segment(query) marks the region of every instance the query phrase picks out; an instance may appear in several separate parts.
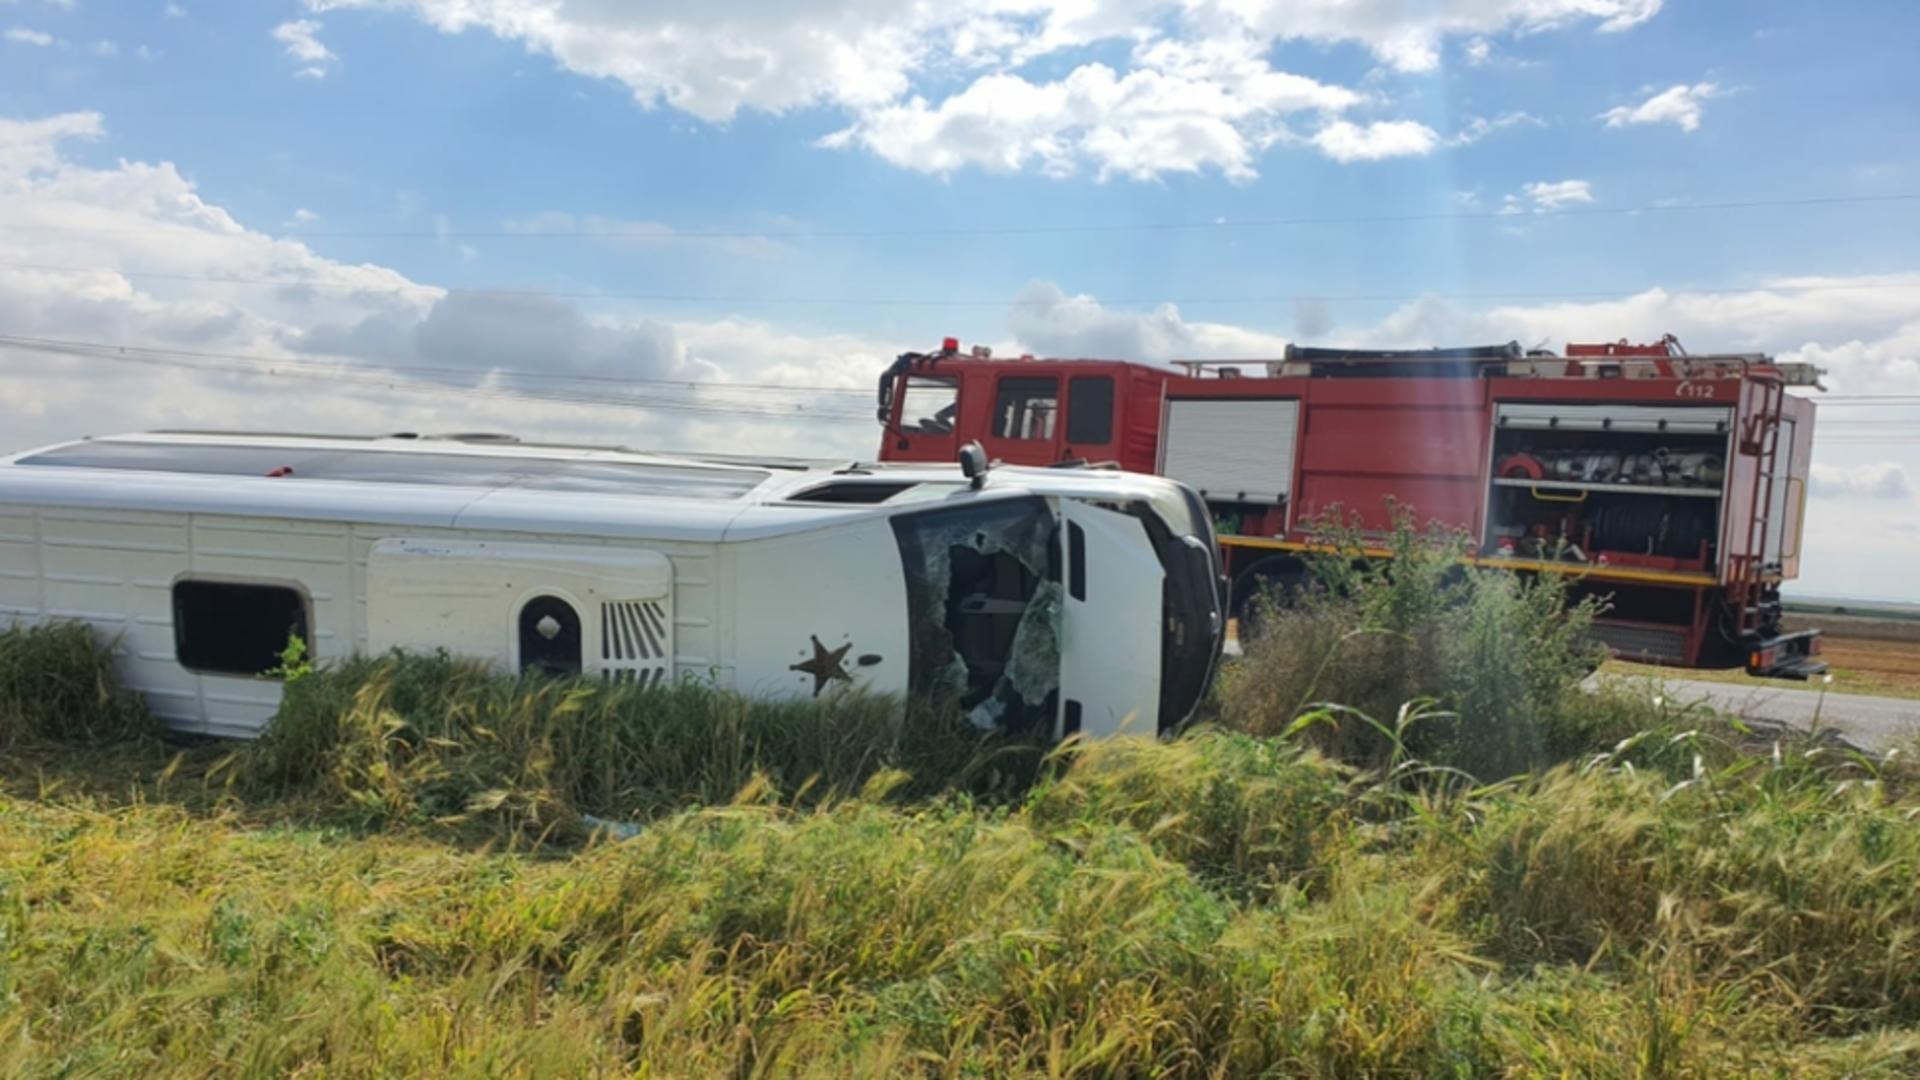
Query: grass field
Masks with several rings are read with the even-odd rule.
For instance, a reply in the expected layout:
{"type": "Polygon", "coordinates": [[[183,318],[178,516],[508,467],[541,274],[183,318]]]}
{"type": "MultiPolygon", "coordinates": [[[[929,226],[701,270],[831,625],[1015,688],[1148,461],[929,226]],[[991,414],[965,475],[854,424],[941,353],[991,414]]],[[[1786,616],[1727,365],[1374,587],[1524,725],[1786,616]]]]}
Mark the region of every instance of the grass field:
{"type": "Polygon", "coordinates": [[[900,798],[897,774],[875,773],[860,794],[806,803],[761,782],[728,799],[655,814],[636,838],[525,846],[523,830],[426,819],[379,824],[325,795],[253,793],[224,746],[178,754],[152,743],[11,756],[0,803],[0,928],[5,934],[0,1072],[10,1076],[1176,1075],[1411,1076],[1910,1076],[1920,1065],[1918,802],[1848,762],[1808,762],[1797,747],[1759,769],[1714,737],[1663,731],[1602,759],[1491,787],[1409,787],[1335,765],[1297,745],[1223,733],[1087,748],[1017,794],[900,798]]]}
{"type": "Polygon", "coordinates": [[[1671,678],[1719,682],[1763,689],[1819,689],[1824,685],[1829,692],[1915,699],[1920,700],[1920,642],[1852,637],[1828,636],[1822,640],[1822,657],[1831,665],[1832,684],[1801,683],[1752,677],[1739,670],[1719,671],[1680,670],[1614,660],[1604,666],[1603,671],[1615,674],[1656,679],[1671,678]]]}
{"type": "Polygon", "coordinates": [[[1920,773],[1805,740],[1778,741],[1644,694],[1580,692],[1584,612],[1507,578],[1435,585],[1414,553],[1397,572],[1271,622],[1212,701],[1209,724],[1174,739],[1047,748],[973,732],[948,709],[849,696],[802,704],[762,704],[691,686],[658,690],[494,676],[443,657],[390,658],[292,674],[280,718],[259,744],[170,747],[112,679],[109,655],[78,626],[0,633],[0,1077],[413,1076],[1914,1077],[1920,1063],[1920,773]]]}

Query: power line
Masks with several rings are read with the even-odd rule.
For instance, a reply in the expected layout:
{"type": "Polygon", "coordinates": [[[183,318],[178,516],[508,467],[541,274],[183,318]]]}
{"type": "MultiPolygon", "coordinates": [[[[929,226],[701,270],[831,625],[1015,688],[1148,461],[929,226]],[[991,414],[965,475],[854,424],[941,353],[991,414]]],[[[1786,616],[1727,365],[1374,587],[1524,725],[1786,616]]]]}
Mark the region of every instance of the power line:
{"type": "MultiPolygon", "coordinates": [[[[219,374],[300,379],[399,392],[441,394],[452,392],[482,398],[584,405],[703,415],[831,422],[873,422],[871,413],[828,412],[799,405],[787,408],[529,391],[512,391],[443,383],[426,384],[416,380],[382,375],[389,370],[372,365],[352,365],[359,370],[319,369],[311,363],[256,357],[252,366],[218,363],[185,351],[129,347],[106,343],[74,342],[58,343],[0,335],[0,345],[25,351],[114,362],[178,368],[219,374]]],[[[468,372],[484,378],[485,372],[468,372]]]]}
{"type": "MultiPolygon", "coordinates": [[[[1139,232],[1195,232],[1325,225],[1363,225],[1459,221],[1620,216],[1910,202],[1920,200],[1920,192],[1878,195],[1841,195],[1680,203],[1655,203],[1617,207],[1570,207],[1517,213],[1504,209],[1373,215],[1296,216],[1165,222],[1117,222],[1077,224],[762,230],[676,230],[666,227],[611,229],[548,229],[531,227],[476,231],[428,230],[322,230],[282,233],[289,239],[626,239],[661,242],[768,240],[993,237],[1139,232]]],[[[153,226],[112,228],[0,222],[0,231],[105,234],[176,230],[153,226]]]]}
{"type": "MultiPolygon", "coordinates": [[[[0,268],[49,273],[118,275],[122,277],[210,284],[283,288],[309,288],[360,293],[409,293],[438,291],[456,295],[704,304],[747,306],[780,304],[897,307],[1062,307],[1087,302],[1109,307],[1170,304],[1194,305],[1277,305],[1307,301],[1330,303],[1400,302],[1424,299],[1467,301],[1575,299],[1626,299],[1642,294],[1655,286],[1621,290],[1506,291],[1445,293],[1309,294],[1086,299],[1069,296],[1024,300],[1014,297],[963,299],[958,298],[792,297],[680,293],[636,293],[550,290],[506,287],[443,287],[412,284],[375,286],[357,283],[190,274],[109,267],[82,267],[0,261],[0,268]]],[[[1920,289],[1920,280],[1909,276],[1898,280],[1855,281],[1842,284],[1784,285],[1670,289],[1674,295],[1720,296],[1762,292],[1791,293],[1849,292],[1888,289],[1920,289]]]]}
{"type": "MultiPolygon", "coordinates": [[[[485,377],[567,383],[572,382],[707,392],[785,392],[805,394],[851,395],[870,399],[873,390],[808,384],[739,383],[602,375],[569,374],[502,368],[485,369],[419,365],[373,365],[342,358],[352,371],[375,370],[398,374],[463,378],[485,377]]],[[[247,354],[58,339],[0,334],[0,344],[26,348],[37,345],[51,348],[109,350],[132,354],[149,354],[254,364],[311,366],[316,362],[296,357],[280,358],[247,354]]]]}
{"type": "MultiPolygon", "coordinates": [[[[864,412],[831,412],[798,405],[787,407],[682,399],[638,399],[631,397],[500,389],[437,381],[430,386],[397,386],[393,379],[427,376],[644,386],[700,394],[725,391],[774,392],[868,396],[869,390],[841,387],[759,383],[741,384],[586,375],[560,375],[513,369],[470,369],[441,366],[376,365],[350,361],[330,366],[309,360],[232,353],[0,334],[0,346],[48,354],[133,363],[147,363],[216,373],[299,378],[422,392],[453,391],[487,397],[696,413],[868,422],[872,414],[864,412]]],[[[1920,407],[1920,395],[1836,395],[1831,399],[1813,398],[1820,405],[1898,409],[1920,407]]],[[[1893,434],[1905,434],[1911,424],[1899,418],[1854,417],[1819,421],[1821,429],[1892,427],[1893,434]]],[[[1848,432],[1862,439],[1870,437],[1866,432],[1848,432]]]]}

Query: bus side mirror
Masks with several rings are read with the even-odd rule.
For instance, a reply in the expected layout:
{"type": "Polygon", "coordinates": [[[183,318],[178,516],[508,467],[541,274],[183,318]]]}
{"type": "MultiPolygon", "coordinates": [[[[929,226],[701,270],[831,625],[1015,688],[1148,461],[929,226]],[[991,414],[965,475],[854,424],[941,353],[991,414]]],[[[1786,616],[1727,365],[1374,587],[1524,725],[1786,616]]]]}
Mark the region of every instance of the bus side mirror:
{"type": "Polygon", "coordinates": [[[964,476],[968,479],[973,489],[978,490],[984,486],[990,466],[985,450],[976,439],[965,444],[959,451],[958,460],[964,476]]]}

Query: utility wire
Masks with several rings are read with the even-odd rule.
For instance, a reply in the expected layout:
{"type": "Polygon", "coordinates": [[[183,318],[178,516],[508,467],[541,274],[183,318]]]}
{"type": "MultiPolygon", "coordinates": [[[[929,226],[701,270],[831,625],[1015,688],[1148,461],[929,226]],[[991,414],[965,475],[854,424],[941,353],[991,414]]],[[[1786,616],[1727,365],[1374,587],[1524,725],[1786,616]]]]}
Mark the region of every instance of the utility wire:
{"type": "MultiPolygon", "coordinates": [[[[567,376],[520,370],[365,364],[354,361],[331,365],[303,359],[0,334],[0,346],[47,354],[174,367],[215,373],[287,377],[420,392],[452,391],[486,397],[645,409],[657,411],[870,423],[871,413],[812,409],[803,404],[788,406],[680,398],[613,396],[533,390],[512,390],[435,381],[431,377],[497,380],[577,381],[598,384],[642,386],[701,394],[731,390],[866,397],[871,391],[842,387],[755,383],[743,384],[583,375],[567,376]],[[397,386],[396,379],[417,380],[424,375],[433,385],[397,386]]],[[[1857,417],[1819,420],[1820,430],[1867,428],[1903,435],[1912,425],[1899,418],[1857,417]]],[[[1920,407],[1920,395],[1846,395],[1831,402],[1842,407],[1875,407],[1893,409],[1920,407]]],[[[1847,432],[1867,439],[1868,432],[1847,432]]]]}
{"type": "MultiPolygon", "coordinates": [[[[38,353],[232,375],[303,379],[380,390],[432,394],[457,393],[480,398],[558,403],[702,415],[848,423],[873,422],[872,413],[831,412],[797,404],[789,408],[579,394],[503,390],[438,382],[430,383],[383,374],[388,370],[373,365],[353,365],[362,370],[324,369],[303,362],[258,358],[256,366],[223,364],[153,349],[134,350],[114,345],[91,343],[52,344],[0,336],[0,346],[38,353]]],[[[470,377],[486,378],[486,372],[467,372],[470,377]]]]}
{"type": "MultiPolygon", "coordinates": [[[[467,378],[487,377],[548,382],[574,382],[704,392],[737,391],[752,393],[778,392],[843,395],[872,398],[872,389],[805,384],[761,383],[740,383],[601,375],[567,374],[504,368],[486,369],[415,365],[373,365],[354,360],[344,360],[351,371],[371,370],[397,374],[467,378]]],[[[40,346],[57,349],[107,350],[130,354],[147,354],[276,366],[313,365],[318,362],[297,357],[283,358],[246,354],[0,334],[0,345],[27,348],[40,346]]]]}
{"type": "MultiPolygon", "coordinates": [[[[1569,207],[1520,213],[1499,209],[1404,214],[1260,217],[1168,222],[1116,222],[1076,224],[761,230],[675,230],[665,227],[614,229],[550,229],[531,227],[479,231],[425,230],[316,230],[280,234],[295,239],[625,239],[661,242],[763,240],[994,237],[1144,232],[1193,232],[1323,225],[1362,225],[1434,222],[1614,216],[1920,202],[1920,192],[1878,195],[1840,195],[1603,207],[1569,207]]],[[[20,222],[0,222],[0,231],[105,234],[170,230],[162,226],[122,227],[55,226],[20,222]]]]}
{"type": "MultiPolygon", "coordinates": [[[[83,267],[0,261],[0,268],[75,275],[110,274],[130,278],[273,288],[307,288],[362,293],[416,293],[441,292],[458,295],[730,305],[744,306],[773,305],[975,308],[1065,307],[1084,302],[1073,296],[1026,300],[1016,298],[792,297],[681,293],[631,293],[596,291],[569,291],[505,287],[444,287],[413,284],[374,286],[358,283],[190,274],[109,267],[83,267]]],[[[1195,297],[1091,298],[1085,302],[1111,307],[1170,304],[1199,305],[1279,305],[1307,301],[1328,303],[1401,302],[1423,299],[1463,301],[1570,299],[1625,299],[1645,293],[1650,286],[1637,289],[1467,292],[1459,293],[1298,294],[1195,297]]],[[[1920,289],[1920,279],[1910,276],[1902,279],[1826,284],[1669,289],[1675,295],[1738,295],[1757,292],[1799,293],[1844,292],[1890,289],[1920,289]]]]}

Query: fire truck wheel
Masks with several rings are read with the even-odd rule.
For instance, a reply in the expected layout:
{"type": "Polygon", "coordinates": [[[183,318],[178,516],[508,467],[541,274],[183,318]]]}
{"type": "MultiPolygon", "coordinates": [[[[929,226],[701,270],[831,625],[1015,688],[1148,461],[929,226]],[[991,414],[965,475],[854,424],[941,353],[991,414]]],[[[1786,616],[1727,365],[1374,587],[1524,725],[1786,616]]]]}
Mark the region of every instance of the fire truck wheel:
{"type": "Polygon", "coordinates": [[[1263,595],[1272,604],[1281,608],[1290,607],[1299,593],[1310,586],[1311,579],[1303,563],[1293,556],[1272,556],[1253,563],[1234,576],[1230,597],[1230,615],[1240,621],[1241,635],[1246,638],[1255,630],[1264,604],[1258,602],[1263,595]]]}

